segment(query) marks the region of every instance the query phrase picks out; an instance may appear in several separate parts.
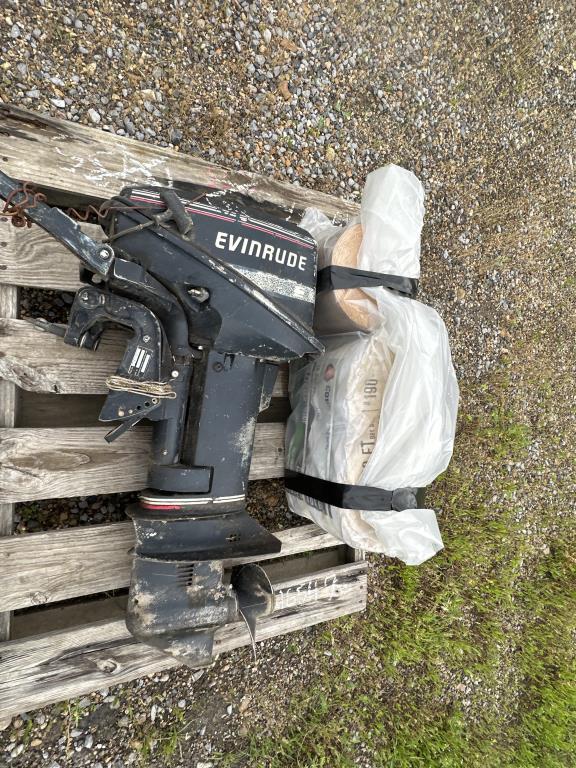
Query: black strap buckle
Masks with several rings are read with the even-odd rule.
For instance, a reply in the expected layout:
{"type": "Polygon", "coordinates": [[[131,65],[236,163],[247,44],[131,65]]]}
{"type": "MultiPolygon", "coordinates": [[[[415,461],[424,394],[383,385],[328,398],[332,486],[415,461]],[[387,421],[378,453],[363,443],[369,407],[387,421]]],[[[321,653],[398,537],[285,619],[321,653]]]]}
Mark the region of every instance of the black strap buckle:
{"type": "Polygon", "coordinates": [[[418,508],[421,489],[417,488],[402,488],[391,490],[368,486],[352,485],[337,483],[287,469],[285,473],[285,487],[289,490],[339,508],[369,511],[398,511],[418,508]]]}

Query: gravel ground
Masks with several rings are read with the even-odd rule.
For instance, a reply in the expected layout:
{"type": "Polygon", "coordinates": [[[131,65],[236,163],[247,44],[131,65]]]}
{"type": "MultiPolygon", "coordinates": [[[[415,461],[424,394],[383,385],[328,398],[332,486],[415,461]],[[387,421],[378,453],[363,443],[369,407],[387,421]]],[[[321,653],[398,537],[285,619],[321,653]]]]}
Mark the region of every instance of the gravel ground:
{"type": "MultiPolygon", "coordinates": [[[[0,99],[162,146],[174,146],[230,167],[246,168],[358,200],[367,171],[392,161],[417,172],[426,189],[427,216],[423,236],[421,298],[439,310],[448,325],[456,369],[463,388],[463,415],[482,413],[484,394],[497,390],[502,363],[511,360],[508,374],[519,417],[558,436],[576,411],[574,394],[566,379],[574,369],[572,316],[574,303],[574,139],[575,75],[573,8],[564,2],[417,2],[243,2],[110,2],[106,1],[58,3],[5,0],[0,25],[0,99]],[[542,427],[537,404],[526,394],[526,381],[537,372],[563,381],[552,417],[542,427]]],[[[255,664],[247,651],[229,654],[201,676],[183,669],[98,693],[80,701],[21,716],[1,735],[5,758],[11,766],[99,766],[150,765],[215,766],[253,735],[281,732],[290,698],[315,680],[322,627],[264,644],[255,664]]],[[[541,494],[519,500],[518,515],[534,550],[547,550],[551,533],[533,513],[562,483],[573,486],[573,467],[568,458],[549,457],[543,436],[531,444],[528,464],[512,468],[515,474],[541,473],[541,494]]],[[[97,498],[30,508],[18,521],[21,531],[68,524],[117,519],[122,500],[97,498]]],[[[69,300],[67,296],[30,295],[28,311],[59,320],[69,300]]],[[[251,505],[258,508],[270,493],[271,522],[283,518],[280,485],[255,484],[251,505]]],[[[464,456],[455,458],[463,474],[482,484],[488,465],[468,467],[464,456]]],[[[449,678],[446,697],[467,701],[468,683],[449,678]]],[[[514,690],[512,673],[503,669],[501,693],[514,690]]],[[[371,600],[379,596],[381,585],[375,580],[371,600]]],[[[486,688],[485,704],[494,692],[486,688]]],[[[365,756],[357,764],[372,765],[365,756]]]]}

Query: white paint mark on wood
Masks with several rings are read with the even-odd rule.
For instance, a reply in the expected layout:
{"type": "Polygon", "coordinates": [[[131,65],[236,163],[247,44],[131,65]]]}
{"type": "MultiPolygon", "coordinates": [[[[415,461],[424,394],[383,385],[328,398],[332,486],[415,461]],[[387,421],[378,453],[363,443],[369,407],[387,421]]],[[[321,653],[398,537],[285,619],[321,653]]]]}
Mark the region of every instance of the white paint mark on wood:
{"type": "Polygon", "coordinates": [[[56,146],[55,152],[67,160],[63,165],[62,170],[74,174],[79,171],[85,180],[92,183],[100,183],[106,180],[117,179],[128,184],[145,184],[157,186],[163,184],[166,178],[172,186],[172,175],[165,158],[160,155],[146,160],[140,159],[127,149],[122,146],[119,159],[117,149],[96,150],[90,157],[71,154],[56,146]],[[158,181],[156,176],[161,176],[162,180],[158,181]],[[110,163],[105,162],[110,159],[110,163]]]}

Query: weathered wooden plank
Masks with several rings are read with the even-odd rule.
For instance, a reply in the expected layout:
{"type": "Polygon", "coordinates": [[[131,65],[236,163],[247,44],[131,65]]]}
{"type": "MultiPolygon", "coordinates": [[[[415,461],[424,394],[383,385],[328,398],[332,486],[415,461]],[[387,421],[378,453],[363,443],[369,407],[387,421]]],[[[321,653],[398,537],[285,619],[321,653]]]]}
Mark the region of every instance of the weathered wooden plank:
{"type": "Polygon", "coordinates": [[[16,287],[11,285],[0,286],[0,317],[15,318],[18,316],[18,291],[16,287]]]}
{"type": "Polygon", "coordinates": [[[0,501],[19,501],[132,490],[145,487],[150,444],[151,428],[136,429],[111,445],[105,443],[104,436],[108,430],[103,428],[24,429],[0,430],[0,501]]]}
{"type": "MultiPolygon", "coordinates": [[[[135,544],[132,522],[117,523],[0,538],[0,605],[5,611],[45,604],[90,594],[127,587],[130,581],[131,549],[135,544]]],[[[275,533],[282,542],[282,552],[258,559],[265,560],[333,547],[341,544],[338,540],[311,523],[275,533]]],[[[227,565],[253,562],[253,557],[226,561],[227,565]]]]}
{"type": "MultiPolygon", "coordinates": [[[[99,622],[69,631],[60,631],[7,643],[2,648],[2,664],[0,668],[0,711],[7,716],[34,709],[59,700],[87,694],[94,690],[164,670],[177,665],[175,660],[133,640],[121,620],[99,622]]],[[[366,600],[366,563],[350,563],[298,579],[274,582],[275,591],[279,593],[278,608],[272,615],[259,621],[255,640],[260,641],[365,609],[366,600]]],[[[214,652],[221,653],[250,643],[249,633],[244,623],[235,623],[217,630],[214,652]]]]}
{"type": "MultiPolygon", "coordinates": [[[[0,283],[28,287],[74,291],[81,285],[79,278],[79,260],[66,248],[38,226],[21,229],[14,228],[8,219],[0,217],[0,283]]],[[[81,229],[96,240],[101,240],[103,234],[100,225],[82,224],[81,229]]]]}
{"type": "Polygon", "coordinates": [[[234,189],[260,200],[267,200],[289,209],[302,210],[308,206],[317,206],[329,215],[340,216],[355,215],[359,205],[326,194],[268,178],[250,172],[226,169],[201,159],[70,122],[44,116],[9,105],[0,105],[0,153],[3,157],[3,171],[17,178],[25,179],[50,188],[101,198],[116,194],[128,183],[170,185],[199,183],[222,189],[234,189]]]}
{"type": "MultiPolygon", "coordinates": [[[[127,333],[119,329],[111,329],[105,332],[97,350],[93,352],[65,344],[60,337],[46,332],[24,320],[4,319],[0,318],[0,376],[22,388],[30,391],[66,394],[103,394],[107,393],[106,379],[115,372],[124,352],[127,333]]],[[[273,393],[273,397],[284,397],[287,392],[287,371],[281,368],[273,393]]]]}
{"type": "Polygon", "coordinates": [[[0,376],[26,390],[70,394],[106,394],[106,378],[115,372],[124,352],[127,335],[120,329],[112,329],[104,334],[100,346],[94,352],[77,348],[64,343],[60,337],[45,332],[25,320],[0,319],[0,376]]]}
{"type": "MultiPolygon", "coordinates": [[[[151,436],[151,427],[140,425],[110,445],[104,441],[107,427],[47,429],[0,429],[0,504],[39,499],[137,490],[145,487],[151,436]]],[[[282,476],[284,472],[284,424],[257,424],[250,478],[257,479],[282,476]]]]}
{"type": "MultiPolygon", "coordinates": [[[[18,394],[15,384],[2,378],[0,372],[0,427],[9,428],[15,426],[17,408],[18,394]]],[[[11,285],[0,285],[0,316],[11,318],[18,318],[18,288],[11,285]]],[[[7,536],[12,533],[13,523],[14,504],[9,502],[5,503],[0,502],[0,536],[7,536]]],[[[8,638],[10,634],[10,614],[3,611],[0,615],[0,641],[8,638]]],[[[2,607],[0,602],[0,612],[2,607]]]]}

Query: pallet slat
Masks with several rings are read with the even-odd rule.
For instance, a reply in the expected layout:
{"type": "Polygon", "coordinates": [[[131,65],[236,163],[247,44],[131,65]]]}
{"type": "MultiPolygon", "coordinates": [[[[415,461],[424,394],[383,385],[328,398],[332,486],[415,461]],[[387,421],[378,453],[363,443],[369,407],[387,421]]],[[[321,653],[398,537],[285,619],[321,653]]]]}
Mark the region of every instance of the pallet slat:
{"type": "Polygon", "coordinates": [[[11,105],[3,104],[0,108],[0,153],[3,157],[3,171],[19,179],[25,179],[50,188],[98,198],[106,198],[119,192],[123,186],[131,184],[153,184],[170,185],[198,183],[221,189],[235,189],[260,200],[266,200],[280,205],[289,210],[302,210],[309,206],[319,207],[329,215],[341,217],[358,214],[358,205],[326,194],[244,171],[226,169],[198,158],[73,123],[37,114],[11,105]]]}
{"type": "MultiPolygon", "coordinates": [[[[59,337],[41,330],[27,321],[0,317],[0,377],[28,391],[68,394],[107,394],[106,379],[115,372],[124,352],[127,334],[118,329],[111,329],[105,332],[97,350],[93,352],[68,345],[59,337]]],[[[281,367],[273,393],[274,397],[287,396],[287,371],[281,367]]]]}
{"type": "MultiPolygon", "coordinates": [[[[134,545],[133,523],[129,522],[68,529],[0,538],[0,607],[4,610],[13,610],[47,604],[72,598],[127,587],[130,581],[131,549],[134,545]]],[[[334,547],[342,543],[315,525],[310,524],[281,531],[275,534],[282,542],[282,552],[259,559],[264,560],[334,547]]],[[[226,565],[252,562],[253,558],[226,560],[226,565]]]]}
{"type": "MultiPolygon", "coordinates": [[[[168,669],[176,665],[175,660],[132,639],[122,620],[99,622],[74,629],[53,632],[4,644],[2,648],[2,664],[0,670],[0,712],[6,717],[67,698],[84,695],[98,689],[168,669]]],[[[259,621],[255,640],[260,641],[363,610],[366,603],[366,563],[350,563],[303,577],[274,582],[275,591],[282,595],[279,601],[281,607],[270,616],[259,621]]],[[[215,653],[222,653],[250,643],[249,633],[244,623],[234,623],[219,629],[216,634],[215,653]]]]}
{"type": "MultiPolygon", "coordinates": [[[[0,427],[5,428],[14,427],[16,418],[18,395],[17,387],[10,381],[1,380],[0,374],[0,427]]],[[[18,317],[18,288],[8,285],[0,285],[0,316],[14,318],[18,317]]],[[[12,534],[14,506],[11,502],[0,502],[0,537],[12,534]]],[[[4,611],[0,616],[0,641],[8,638],[10,633],[10,614],[4,611]]],[[[3,609],[0,603],[0,612],[3,609]]]]}
{"type": "Polygon", "coordinates": [[[67,394],[102,394],[107,392],[105,381],[116,369],[125,349],[126,335],[118,329],[112,329],[104,334],[99,348],[94,352],[77,348],[64,343],[60,337],[43,331],[25,320],[13,320],[0,318],[0,376],[22,388],[31,391],[67,394]]]}
{"type": "MultiPolygon", "coordinates": [[[[51,498],[99,494],[105,489],[107,493],[141,490],[146,485],[151,436],[151,428],[140,425],[110,445],[104,441],[107,427],[46,429],[0,429],[0,504],[51,498]]],[[[279,423],[257,424],[250,479],[260,479],[282,476],[284,471],[284,425],[279,423]]]]}
{"type": "MultiPolygon", "coordinates": [[[[0,219],[0,284],[8,284],[17,286],[72,291],[76,291],[81,285],[79,278],[79,260],[66,248],[38,226],[24,229],[16,229],[8,219],[0,219]]],[[[102,229],[99,225],[82,224],[81,229],[98,242],[102,237],[102,229]]]]}

